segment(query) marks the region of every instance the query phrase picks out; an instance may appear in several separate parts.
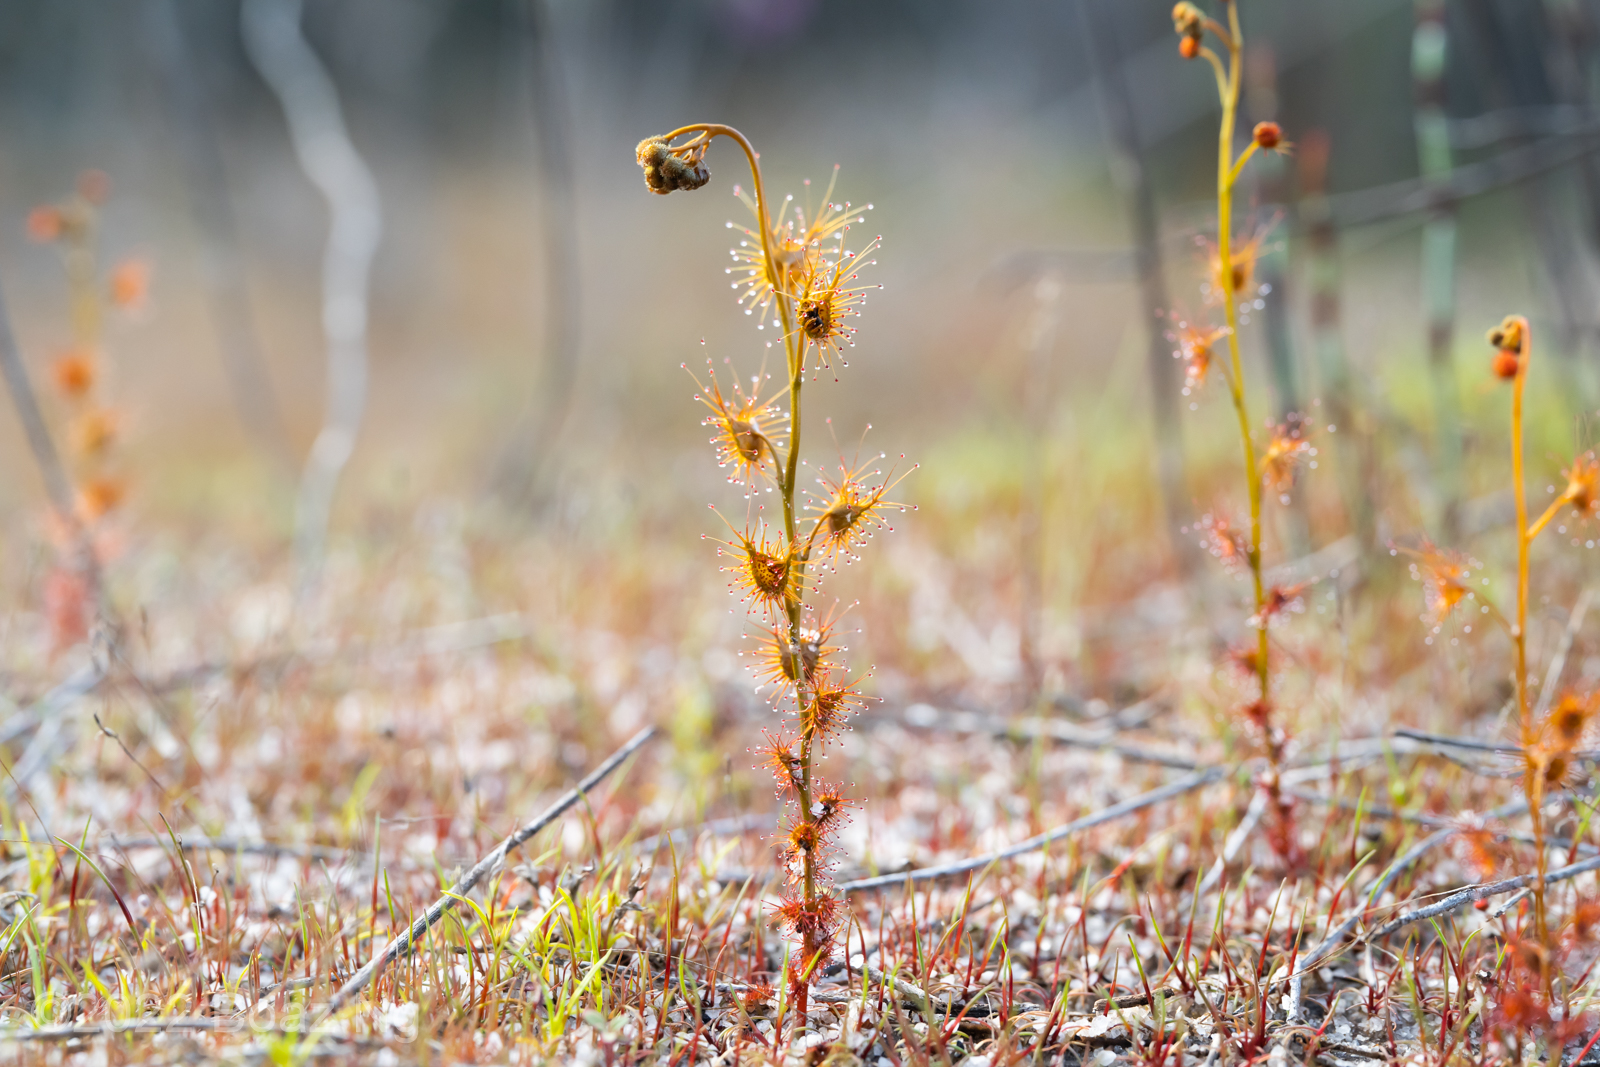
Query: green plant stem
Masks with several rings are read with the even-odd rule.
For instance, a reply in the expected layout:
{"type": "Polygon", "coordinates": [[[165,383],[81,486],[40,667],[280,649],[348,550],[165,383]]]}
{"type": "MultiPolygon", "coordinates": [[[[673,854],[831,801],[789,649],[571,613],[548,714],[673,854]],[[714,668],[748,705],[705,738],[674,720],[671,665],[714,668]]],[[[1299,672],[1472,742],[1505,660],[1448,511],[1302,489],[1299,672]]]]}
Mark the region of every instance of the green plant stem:
{"type": "Polygon", "coordinates": [[[1228,382],[1239,425],[1250,508],[1250,539],[1248,552],[1258,624],[1257,672],[1262,703],[1269,699],[1269,640],[1264,616],[1265,596],[1261,555],[1262,486],[1246,398],[1238,337],[1238,317],[1231,250],[1232,201],[1234,181],[1251,151],[1247,150],[1235,164],[1232,148],[1240,91],[1241,57],[1241,36],[1236,3],[1229,3],[1229,33],[1222,35],[1218,26],[1213,29],[1228,47],[1229,61],[1224,77],[1217,61],[1222,114],[1219,132],[1218,185],[1218,245],[1219,281],[1223,295],[1231,369],[1228,382]]]}
{"type": "MultiPolygon", "coordinates": [[[[794,327],[793,308],[772,254],[773,224],[765,196],[758,155],[744,134],[731,127],[719,124],[695,124],[678,129],[662,138],[668,143],[685,134],[700,133],[706,141],[721,135],[737,141],[747,157],[756,196],[758,223],[768,283],[772,290],[783,335],[789,379],[789,449],[778,479],[790,565],[795,568],[799,596],[785,605],[790,647],[795,650],[797,704],[804,724],[804,712],[812,696],[803,665],[802,628],[806,556],[798,551],[796,496],[801,435],[801,399],[808,342],[794,327]]],[[[813,738],[811,729],[801,729],[797,791],[801,824],[814,823],[812,798],[813,738]]],[[[805,1027],[808,985],[821,947],[809,929],[802,936],[799,972],[804,978],[796,990],[795,1027],[805,1027]]],[[[807,851],[803,856],[803,893],[806,910],[815,913],[819,875],[815,856],[807,851]]]]}

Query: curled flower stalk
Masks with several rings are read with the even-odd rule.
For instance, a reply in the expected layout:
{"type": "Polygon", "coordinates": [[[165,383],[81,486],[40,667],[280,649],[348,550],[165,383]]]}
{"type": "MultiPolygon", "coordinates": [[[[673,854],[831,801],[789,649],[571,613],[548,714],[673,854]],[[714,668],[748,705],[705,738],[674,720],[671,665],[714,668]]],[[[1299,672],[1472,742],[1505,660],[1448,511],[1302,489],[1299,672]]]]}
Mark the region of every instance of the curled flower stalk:
{"type": "Polygon", "coordinates": [[[859,272],[878,245],[877,237],[853,250],[847,246],[849,231],[866,210],[833,202],[831,181],[821,208],[800,208],[787,199],[780,214],[772,213],[755,148],[739,131],[721,124],[693,124],[641,142],[635,151],[649,190],[658,194],[701,188],[710,180],[706,152],[717,137],[738,143],[750,168],[754,199],[734,188],[756,217],[733,252],[736,302],[763,329],[775,327],[786,358],[783,390],[765,398],[762,375],[727,396],[713,374],[695,397],[706,407],[718,459],[753,500],[756,479],[769,479],[781,502],[783,526],[770,528],[759,516],[718,543],[733,594],[761,622],[762,647],[754,659],[757,682],[794,716],[793,728],[768,734],[756,752],[788,806],[778,845],[787,888],[775,912],[795,946],[786,976],[797,1029],[805,1025],[809,985],[832,954],[846,904],[828,885],[831,857],[850,802],[839,786],[822,781],[816,761],[868,698],[859,691],[865,677],[850,678],[838,662],[832,613],[819,622],[805,596],[816,591],[818,573],[841,556],[852,560],[872,532],[887,528],[882,513],[909,507],[884,498],[898,478],[842,467],[838,481],[821,479],[825,493],[804,517],[798,499],[803,389],[807,371],[844,365],[842,349],[854,343],[853,319],[871,286],[860,284],[859,272]]]}

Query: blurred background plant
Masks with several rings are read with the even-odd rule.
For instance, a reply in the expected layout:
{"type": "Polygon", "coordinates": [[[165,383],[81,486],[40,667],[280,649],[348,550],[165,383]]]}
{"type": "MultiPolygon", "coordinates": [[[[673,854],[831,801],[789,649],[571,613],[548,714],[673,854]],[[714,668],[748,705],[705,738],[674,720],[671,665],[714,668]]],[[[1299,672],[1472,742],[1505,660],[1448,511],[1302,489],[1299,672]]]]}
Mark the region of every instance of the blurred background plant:
{"type": "MultiPolygon", "coordinates": [[[[860,379],[866,396],[893,380],[905,399],[872,416],[881,433],[938,464],[919,492],[933,519],[884,575],[941,572],[918,596],[958,609],[866,634],[905,646],[879,683],[928,667],[1016,702],[1143,683],[1117,627],[1180,603],[1193,540],[1176,532],[1210,509],[1225,476],[1223,412],[1172,401],[1180,382],[1140,354],[1174,347],[1151,328],[1154,311],[1201,306],[1191,235],[1204,231],[1206,182],[1193,164],[1211,109],[1163,45],[1168,13],[1142,5],[882,5],[836,40],[837,11],[826,2],[671,5],[508,3],[472,9],[404,0],[375,28],[369,5],[310,3],[302,18],[392,220],[372,264],[369,415],[331,508],[332,545],[359,551],[412,538],[417,501],[444,501],[468,531],[519,528],[582,551],[641,543],[677,518],[662,485],[688,477],[695,442],[660,401],[670,384],[636,339],[639,321],[676,352],[732,330],[659,281],[660,262],[605,253],[621,243],[703,254],[728,210],[702,198],[681,234],[622,194],[629,175],[604,146],[686,109],[725,112],[767,144],[792,143],[815,113],[837,115],[836,155],[863,187],[896,191],[880,226],[921,218],[904,260],[888,265],[872,331],[892,342],[860,379]],[[756,56],[822,71],[804,111],[767,106],[753,92],[756,56]],[[952,122],[988,129],[980,181],[956,180],[922,148],[952,122]],[[685,65],[666,93],[636,93],[664,48],[685,65]],[[625,424],[663,443],[645,464],[626,447],[625,424]]],[[[1572,423],[1595,391],[1586,300],[1561,296],[1594,281],[1587,126],[1585,9],[1476,2],[1445,12],[1389,0],[1365,0],[1294,20],[1263,7],[1243,66],[1242,121],[1274,120],[1301,142],[1300,173],[1246,180],[1243,216],[1276,223],[1260,250],[1277,288],[1238,339],[1259,410],[1277,415],[1323,402],[1333,469],[1264,531],[1268,551],[1296,557],[1352,534],[1379,545],[1394,531],[1483,525],[1499,454],[1478,447],[1488,396],[1450,372],[1440,387],[1440,326],[1416,321],[1416,308],[1444,272],[1470,337],[1511,303],[1550,323],[1555,386],[1532,392],[1537,453],[1569,449],[1572,423]],[[1425,224],[1447,207],[1454,230],[1444,263],[1425,224]],[[1573,225],[1520,225],[1529,212],[1563,211],[1573,225]],[[1454,147],[1419,163],[1420,129],[1454,147]]],[[[158,326],[125,338],[120,405],[141,427],[127,459],[141,476],[139,506],[170,516],[147,536],[203,527],[275,552],[294,515],[268,431],[252,431],[216,318],[214,277],[236,269],[246,298],[243,330],[264,357],[256,399],[281,415],[298,458],[323,422],[325,375],[316,290],[326,212],[296,168],[275,97],[249,63],[234,9],[169,1],[105,15],[86,5],[18,3],[6,25],[18,61],[0,122],[17,148],[0,189],[0,213],[19,221],[69,174],[91,165],[115,174],[118,192],[101,225],[111,259],[139,248],[163,264],[158,326]],[[165,16],[181,31],[183,66],[208,105],[198,120],[162,73],[165,16]],[[182,150],[200,121],[219,158],[208,171],[182,150]]],[[[10,246],[22,346],[42,379],[65,311],[46,264],[10,246]]],[[[9,448],[5,514],[30,524],[39,495],[24,449],[9,448]]],[[[36,587],[24,525],[5,541],[11,588],[36,587]]],[[[780,186],[825,178],[776,150],[768,162],[780,186]]],[[[821,412],[859,422],[866,409],[842,391],[821,412]]]]}

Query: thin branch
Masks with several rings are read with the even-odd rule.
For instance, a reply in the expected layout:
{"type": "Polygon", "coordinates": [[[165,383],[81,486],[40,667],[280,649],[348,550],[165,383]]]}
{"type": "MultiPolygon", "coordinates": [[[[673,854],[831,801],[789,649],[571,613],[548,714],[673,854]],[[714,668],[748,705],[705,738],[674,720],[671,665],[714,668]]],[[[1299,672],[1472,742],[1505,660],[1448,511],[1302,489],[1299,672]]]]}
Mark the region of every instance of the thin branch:
{"type": "MultiPolygon", "coordinates": [[[[1460,908],[1484,899],[1530,886],[1538,880],[1536,875],[1523,875],[1500,881],[1470,886],[1449,895],[1435,903],[1398,916],[1361,940],[1361,944],[1369,944],[1382,939],[1402,928],[1417,922],[1447,914],[1460,908]]],[[[1595,856],[1548,873],[1544,879],[1546,885],[1568,880],[1588,872],[1600,869],[1600,856],[1595,856]]]]}
{"type": "Polygon", "coordinates": [[[1600,150],[1600,123],[1591,122],[1569,133],[1550,137],[1521,148],[1505,151],[1490,159],[1457,167],[1444,174],[1411,179],[1328,197],[1335,223],[1342,228],[1365,225],[1400,216],[1426,213],[1508,185],[1518,184],[1579,160],[1600,150]]]}
{"type": "Polygon", "coordinates": [[[156,678],[141,679],[140,686],[153,694],[194,686],[222,674],[251,674],[271,670],[282,670],[295,663],[314,663],[386,656],[405,658],[461,653],[504,643],[526,640],[536,634],[532,618],[519,613],[503,613],[496,615],[422,628],[408,632],[391,641],[363,640],[313,642],[299,648],[266,654],[244,662],[221,660],[192,665],[156,678]]]}
{"type": "Polygon", "coordinates": [[[0,727],[0,735],[16,736],[36,724],[41,728],[15,763],[10,778],[0,785],[0,791],[9,799],[15,795],[16,783],[25,783],[41,771],[56,764],[72,743],[70,728],[75,717],[71,712],[77,703],[96,689],[105,678],[106,668],[97,655],[94,662],[80,670],[0,727]]]}
{"type": "MultiPolygon", "coordinates": [[[[177,842],[179,848],[187,852],[215,851],[228,854],[256,855],[297,858],[325,862],[342,862],[366,859],[371,853],[332,846],[283,844],[244,838],[179,835],[177,842]]],[[[167,849],[173,846],[172,838],[162,836],[121,837],[109,835],[98,841],[98,848],[125,851],[148,849],[167,849]]]]}
{"type": "Polygon", "coordinates": [[[58,1041],[135,1033],[161,1033],[178,1031],[232,1033],[244,1032],[245,1028],[241,1022],[232,1019],[208,1017],[159,1017],[89,1024],[49,1026],[32,1029],[0,1029],[0,1041],[30,1042],[35,1041],[58,1041]]]}
{"type": "MultiPolygon", "coordinates": [[[[1517,745],[1479,741],[1475,739],[1430,733],[1403,727],[1395,730],[1394,737],[1446,748],[1453,748],[1504,755],[1520,755],[1524,750],[1517,745]]],[[[1600,749],[1576,750],[1571,754],[1573,758],[1588,761],[1600,761],[1600,749]]],[[[1490,774],[1497,773],[1484,767],[1477,767],[1456,761],[1460,765],[1481,773],[1490,774]]],[[[1510,773],[1520,774],[1519,770],[1510,773]]]]}
{"type": "Polygon", "coordinates": [[[906,709],[903,720],[913,727],[959,734],[978,734],[1021,743],[1042,739],[1063,745],[1113,753],[1125,759],[1191,771],[1201,766],[1196,761],[1134,745],[1116,742],[1116,731],[1090,732],[1058,720],[1031,718],[1012,723],[996,717],[963,712],[942,712],[926,704],[913,704],[906,709]]]}
{"type": "Polygon", "coordinates": [[[382,230],[381,210],[375,178],[349,138],[334,81],[300,30],[301,0],[246,0],[242,10],[243,37],[251,61],[279,99],[300,166],[327,201],[331,218],[322,266],[322,323],[327,349],[327,394],[324,421],[305,465],[296,506],[295,551],[302,589],[317,576],[325,549],[332,505],[339,478],[352,453],[366,404],[368,381],[367,331],[369,273],[382,230]]]}
{"type": "Polygon", "coordinates": [[[841,893],[942,879],[982,869],[1002,860],[1036,851],[1057,840],[1122,817],[1221,780],[1225,774],[1221,768],[1209,768],[1129,799],[996,852],[943,865],[849,881],[837,885],[841,893]]]}
{"type": "MultiPolygon", "coordinates": [[[[1391,863],[1385,872],[1365,895],[1365,901],[1303,958],[1290,980],[1290,1020],[1298,1018],[1303,986],[1303,976],[1333,956],[1360,919],[1397,877],[1423,857],[1467,827],[1453,826],[1441,829],[1425,838],[1391,863]]],[[[1445,912],[1484,897],[1468,897],[1459,903],[1432,913],[1426,908],[1394,921],[1373,934],[1361,939],[1359,943],[1369,943],[1402,925],[1445,912]]],[[[1485,819],[1507,818],[1528,811],[1527,800],[1517,800],[1485,813],[1485,819]]],[[[1572,876],[1600,864],[1600,855],[1551,874],[1546,882],[1572,876]]],[[[1519,888],[1531,879],[1525,877],[1508,880],[1517,884],[1503,891],[1519,888]]],[[[1473,887],[1464,894],[1507,883],[1495,883],[1490,886],[1473,887]]],[[[1445,899],[1442,904],[1463,895],[1459,893],[1445,899]]],[[[1495,894],[1487,891],[1484,896],[1495,894]]]]}
{"type": "Polygon", "coordinates": [[[1485,742],[1472,739],[1431,733],[1404,727],[1394,730],[1394,736],[1438,746],[1501,754],[1512,754],[1521,752],[1520,746],[1485,742]]]}
{"type": "Polygon", "coordinates": [[[0,293],[0,374],[4,375],[16,411],[41,474],[49,498],[61,521],[73,529],[79,529],[71,482],[55,447],[39,406],[13,332],[3,293],[0,293]]]}
{"type": "Polygon", "coordinates": [[[1469,150],[1484,148],[1509,139],[1570,135],[1583,129],[1589,117],[1588,108],[1567,104],[1511,106],[1470,117],[1448,120],[1448,133],[1451,146],[1458,149],[1469,150]]]}
{"type": "Polygon", "coordinates": [[[656,727],[650,726],[640,731],[582,781],[539,816],[516,831],[480,860],[403,934],[392,939],[378,955],[357,971],[337,992],[319,1016],[319,1022],[329,1017],[348,1003],[389,963],[407,951],[483,879],[501,866],[509,853],[554,821],[583,798],[656,734],[656,727]]]}
{"type": "Polygon", "coordinates": [[[914,984],[896,976],[892,976],[868,965],[864,970],[865,977],[882,985],[893,989],[925,1015],[934,1009],[934,1005],[927,993],[914,984]]]}

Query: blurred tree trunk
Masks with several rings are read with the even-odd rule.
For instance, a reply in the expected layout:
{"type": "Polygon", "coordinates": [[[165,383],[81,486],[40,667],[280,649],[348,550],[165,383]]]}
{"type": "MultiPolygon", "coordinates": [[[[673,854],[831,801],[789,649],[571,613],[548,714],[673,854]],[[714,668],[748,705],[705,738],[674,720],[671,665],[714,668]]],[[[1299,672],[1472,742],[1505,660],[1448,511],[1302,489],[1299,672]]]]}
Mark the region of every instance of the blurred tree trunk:
{"type": "MultiPolygon", "coordinates": [[[[1528,109],[1524,114],[1547,112],[1556,101],[1546,63],[1548,30],[1544,6],[1531,0],[1516,0],[1508,6],[1492,0],[1462,0],[1478,54],[1479,66],[1492,103],[1500,109],[1528,109]]],[[[1594,330],[1595,319],[1591,311],[1598,302],[1593,284],[1586,284],[1582,249],[1575,243],[1576,235],[1559,213],[1562,183],[1559,171],[1524,186],[1524,202],[1555,301],[1558,323],[1555,347],[1566,358],[1567,390],[1579,396],[1572,378],[1573,359],[1578,353],[1583,334],[1594,330]]],[[[1527,141],[1525,133],[1514,140],[1527,141]]]]}
{"type": "Polygon", "coordinates": [[[1325,400],[1328,432],[1334,441],[1338,478],[1348,518],[1365,555],[1371,556],[1377,546],[1376,514],[1373,505],[1378,490],[1371,428],[1358,422],[1354,388],[1342,339],[1341,308],[1342,279],[1337,229],[1330,211],[1326,188],[1326,175],[1331,145],[1325,130],[1311,129],[1299,139],[1300,214],[1307,230],[1313,345],[1325,400]]]}
{"type": "MultiPolygon", "coordinates": [[[[1444,543],[1453,543],[1458,535],[1462,485],[1462,441],[1460,399],[1452,352],[1455,311],[1456,205],[1448,202],[1431,211],[1422,233],[1422,288],[1426,320],[1428,360],[1432,385],[1436,444],[1435,467],[1438,495],[1437,534],[1444,543]]],[[[1412,66],[1415,100],[1414,123],[1420,174],[1426,178],[1445,178],[1454,166],[1446,107],[1446,71],[1448,39],[1444,0],[1415,0],[1415,23],[1412,48],[1412,66]]]]}
{"type": "Polygon", "coordinates": [[[552,35],[545,0],[515,0],[515,14],[524,45],[527,94],[531,106],[539,180],[544,260],[544,317],[542,367],[534,393],[499,460],[494,478],[497,492],[509,505],[531,507],[539,496],[541,482],[550,476],[578,377],[580,358],[580,292],[574,180],[568,124],[568,113],[558,52],[552,35]]]}
{"type": "Polygon", "coordinates": [[[218,139],[217,126],[180,18],[172,0],[147,0],[145,15],[146,39],[160,76],[163,95],[169,111],[191,210],[200,236],[201,277],[222,362],[240,419],[247,432],[287,471],[293,472],[296,462],[261,350],[250,304],[236,222],[229,197],[227,175],[218,139]]]}
{"type": "Polygon", "coordinates": [[[1160,325],[1170,305],[1162,263],[1156,207],[1128,84],[1120,38],[1095,0],[1078,0],[1091,73],[1097,87],[1112,155],[1112,175],[1129,200],[1138,280],[1147,331],[1147,364],[1158,483],[1174,565],[1184,580],[1194,576],[1199,557],[1195,544],[1178,532],[1181,518],[1193,510],[1187,498],[1180,401],[1183,372],[1160,325]]]}
{"type": "MultiPolygon", "coordinates": [[[[1280,216],[1282,244],[1269,247],[1259,261],[1257,276],[1262,284],[1262,322],[1275,401],[1274,412],[1279,420],[1301,409],[1304,400],[1293,350],[1290,322],[1290,290],[1285,266],[1296,222],[1289,186],[1289,163],[1278,153],[1259,153],[1250,166],[1252,198],[1262,210],[1280,216]]],[[[1245,61],[1246,103],[1251,123],[1277,120],[1276,56],[1268,42],[1251,46],[1245,61]]],[[[1312,549],[1305,493],[1293,493],[1288,507],[1278,513],[1283,517],[1282,532],[1287,550],[1295,557],[1305,556],[1312,549]]]]}

